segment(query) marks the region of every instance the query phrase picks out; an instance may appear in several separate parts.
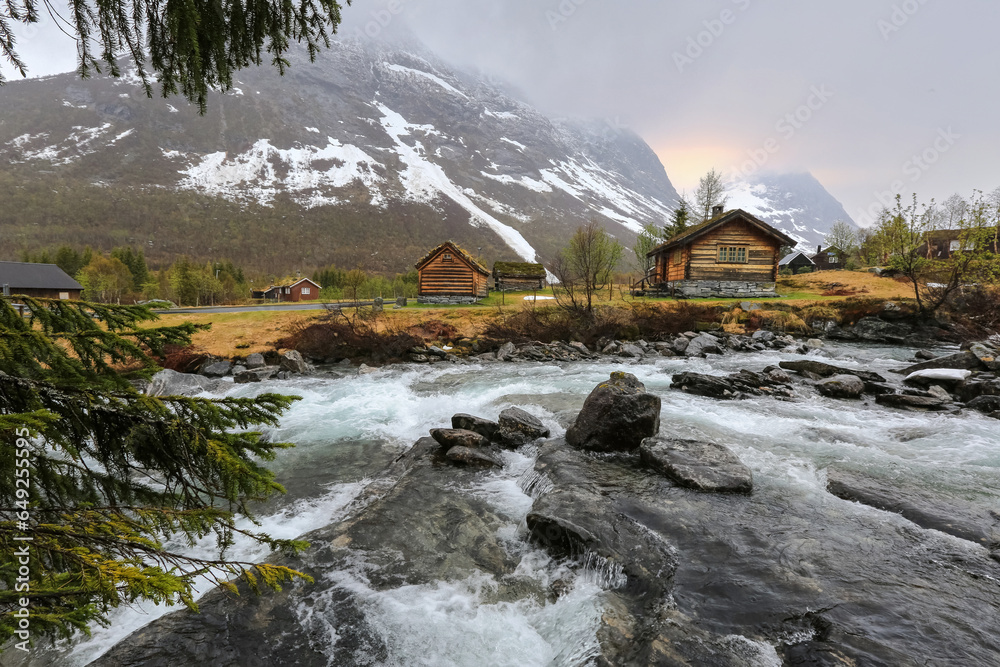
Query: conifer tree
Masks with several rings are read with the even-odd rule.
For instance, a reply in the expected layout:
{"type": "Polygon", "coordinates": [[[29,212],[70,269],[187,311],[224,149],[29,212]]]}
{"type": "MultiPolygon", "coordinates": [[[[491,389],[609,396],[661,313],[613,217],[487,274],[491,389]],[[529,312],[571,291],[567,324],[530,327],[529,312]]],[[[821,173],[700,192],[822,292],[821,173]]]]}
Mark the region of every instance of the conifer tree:
{"type": "Polygon", "coordinates": [[[27,75],[28,67],[17,52],[12,23],[33,24],[46,15],[54,18],[62,31],[76,37],[79,76],[84,78],[105,68],[113,77],[122,74],[118,58],[124,57],[131,61],[143,83],[148,96],[152,96],[151,72],[159,82],[163,97],[179,93],[198,105],[201,113],[206,112],[208,92],[214,88],[225,91],[231,88],[234,72],[245,67],[262,65],[265,56],[283,74],[289,63],[287,56],[292,41],[303,43],[310,59],[314,60],[320,49],[328,46],[341,21],[341,3],[337,0],[303,0],[294,3],[271,0],[239,0],[223,3],[162,3],[157,0],[109,0],[93,3],[82,0],[73,0],[68,12],[54,6],[47,0],[7,0],[0,4],[0,54],[22,77],[27,75]]]}
{"type": "Polygon", "coordinates": [[[226,555],[238,534],[281,551],[296,552],[306,545],[243,528],[237,517],[252,517],[251,505],[283,490],[263,463],[289,444],[273,443],[254,427],[273,426],[295,398],[266,393],[255,398],[205,399],[173,396],[155,397],[138,392],[120,371],[129,368],[135,376],[148,377],[158,368],[152,358],[170,344],[188,344],[196,325],[144,328],[156,316],[144,306],[121,306],[14,297],[29,309],[25,318],[6,296],[0,302],[0,646],[12,637],[17,644],[47,635],[64,636],[105,622],[110,609],[141,600],[196,607],[192,585],[202,576],[235,590],[230,578],[243,578],[252,588],[273,587],[301,574],[285,567],[231,561],[226,555]],[[190,556],[180,545],[204,538],[214,539],[218,554],[211,557],[190,556]],[[25,631],[21,609],[26,604],[29,628],[25,631]]]}

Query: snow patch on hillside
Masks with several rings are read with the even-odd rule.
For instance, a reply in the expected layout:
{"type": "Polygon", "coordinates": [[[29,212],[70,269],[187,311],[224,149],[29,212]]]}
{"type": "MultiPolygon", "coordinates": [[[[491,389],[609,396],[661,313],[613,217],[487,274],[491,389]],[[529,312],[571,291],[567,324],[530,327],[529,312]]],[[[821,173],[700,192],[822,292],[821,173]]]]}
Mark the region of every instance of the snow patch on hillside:
{"type": "Polygon", "coordinates": [[[526,261],[533,262],[537,259],[537,252],[517,230],[501,222],[478,206],[465,191],[450,180],[441,166],[429,161],[425,156],[425,151],[421,143],[417,140],[412,147],[401,139],[405,136],[412,136],[412,131],[421,126],[411,125],[399,114],[378,101],[373,104],[383,114],[381,125],[396,145],[396,152],[406,169],[399,175],[409,197],[416,201],[429,202],[442,194],[451,199],[470,214],[472,222],[486,225],[492,230],[516,253],[526,261]]]}
{"type": "MultiPolygon", "coordinates": [[[[375,205],[383,205],[377,185],[385,180],[372,169],[383,166],[358,147],[347,145],[328,137],[327,146],[308,146],[300,145],[287,149],[276,148],[266,139],[258,140],[249,150],[230,157],[225,151],[204,155],[197,163],[179,172],[185,177],[179,182],[179,187],[221,196],[231,200],[251,199],[265,205],[271,204],[279,191],[290,191],[296,200],[307,207],[335,203],[337,198],[323,191],[328,188],[341,188],[358,181],[370,190],[375,205]]],[[[174,157],[176,152],[163,151],[168,157],[174,157]]]]}
{"type": "Polygon", "coordinates": [[[552,192],[553,188],[548,183],[525,176],[519,177],[514,177],[507,174],[491,174],[487,172],[480,171],[483,176],[506,185],[516,184],[533,191],[541,193],[552,192]]]}
{"type": "Polygon", "coordinates": [[[449,92],[459,96],[465,99],[469,97],[441,78],[437,76],[423,71],[410,68],[399,65],[385,63],[386,68],[397,73],[401,73],[424,78],[433,82],[449,92]]]}

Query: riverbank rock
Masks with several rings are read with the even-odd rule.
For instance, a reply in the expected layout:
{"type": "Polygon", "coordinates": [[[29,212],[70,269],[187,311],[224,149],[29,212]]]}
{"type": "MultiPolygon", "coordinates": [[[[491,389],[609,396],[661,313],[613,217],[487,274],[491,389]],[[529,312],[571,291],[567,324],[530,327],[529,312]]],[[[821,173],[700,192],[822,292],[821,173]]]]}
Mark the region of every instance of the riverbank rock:
{"type": "Polygon", "coordinates": [[[499,426],[497,422],[467,414],[460,413],[453,415],[451,421],[453,429],[462,429],[475,432],[490,440],[494,440],[498,438],[499,426]]]}
{"type": "Polygon", "coordinates": [[[741,397],[741,392],[734,384],[725,377],[713,376],[692,372],[685,372],[672,376],[671,387],[691,394],[722,399],[735,399],[741,397]]]}
{"type": "Polygon", "coordinates": [[[291,373],[300,374],[306,373],[308,370],[305,360],[299,352],[295,350],[289,350],[281,354],[280,364],[280,370],[291,373]]]}
{"type": "Polygon", "coordinates": [[[263,353],[254,353],[247,356],[244,362],[244,366],[249,370],[263,368],[266,364],[263,353]]]}
{"type": "Polygon", "coordinates": [[[611,373],[610,379],[598,385],[587,398],[574,424],[567,430],[566,441],[572,446],[582,449],[601,452],[630,451],[638,448],[644,439],[654,435],[659,431],[661,402],[660,398],[646,392],[645,387],[634,375],[622,372],[611,373]]]}
{"type": "Polygon", "coordinates": [[[208,378],[204,376],[179,372],[167,369],[163,369],[154,375],[146,391],[148,396],[191,396],[216,389],[219,385],[219,381],[208,378]]]}
{"type": "Polygon", "coordinates": [[[232,369],[232,362],[225,360],[221,360],[205,365],[200,371],[201,374],[207,377],[219,378],[228,375],[232,369]]]}
{"type": "Polygon", "coordinates": [[[501,412],[499,417],[497,434],[503,443],[512,446],[520,446],[541,438],[549,438],[550,430],[536,417],[520,408],[512,407],[501,412]]]}
{"type": "Polygon", "coordinates": [[[865,382],[860,378],[855,375],[835,375],[817,383],[815,388],[824,396],[833,398],[850,399],[860,399],[866,388],[865,382]]]}
{"type": "Polygon", "coordinates": [[[681,486],[705,492],[751,494],[753,487],[752,472],[728,448],[714,443],[664,438],[650,438],[645,440],[639,450],[641,459],[647,465],[671,479],[681,486]]]}
{"type": "Polygon", "coordinates": [[[812,360],[797,360],[793,361],[783,361],[779,363],[780,368],[798,373],[806,376],[810,374],[823,378],[831,377],[837,375],[853,375],[867,382],[873,382],[882,383],[886,382],[886,378],[874,372],[840,367],[823,362],[812,360]]]}
{"type": "Polygon", "coordinates": [[[489,439],[480,434],[470,430],[458,429],[439,429],[431,429],[430,434],[433,439],[441,445],[443,449],[447,450],[453,447],[460,446],[470,449],[485,448],[490,445],[489,439]]]}
{"type": "Polygon", "coordinates": [[[993,371],[1000,370],[1000,362],[997,358],[1000,351],[993,346],[982,342],[971,343],[968,349],[979,361],[982,366],[988,370],[993,371]]]}
{"type": "Polygon", "coordinates": [[[238,374],[234,375],[234,382],[238,384],[252,383],[261,382],[277,376],[279,372],[279,366],[265,366],[265,367],[247,370],[238,374]]]}
{"type": "Polygon", "coordinates": [[[710,354],[723,354],[721,340],[710,334],[702,334],[691,340],[684,351],[685,356],[692,357],[704,357],[710,354]]]}

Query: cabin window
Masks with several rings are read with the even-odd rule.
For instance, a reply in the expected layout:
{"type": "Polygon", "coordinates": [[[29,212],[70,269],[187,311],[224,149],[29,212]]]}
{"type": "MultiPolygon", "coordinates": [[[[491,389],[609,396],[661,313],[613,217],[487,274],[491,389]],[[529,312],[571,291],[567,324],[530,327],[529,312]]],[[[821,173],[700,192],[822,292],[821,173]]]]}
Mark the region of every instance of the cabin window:
{"type": "Polygon", "coordinates": [[[833,252],[829,252],[831,253],[828,253],[828,263],[831,264],[836,264],[839,262],[837,254],[833,252]]]}
{"type": "Polygon", "coordinates": [[[445,262],[451,262],[453,261],[453,257],[451,253],[444,253],[442,256],[442,261],[445,262]]]}
{"type": "Polygon", "coordinates": [[[747,248],[738,246],[719,246],[718,255],[718,263],[747,263],[747,248]]]}
{"type": "Polygon", "coordinates": [[[59,299],[62,300],[68,300],[70,297],[69,292],[59,292],[59,299]]]}
{"type": "Polygon", "coordinates": [[[672,252],[671,261],[672,264],[677,265],[681,263],[682,259],[682,249],[678,248],[672,252]]]}
{"type": "Polygon", "coordinates": [[[303,295],[307,295],[311,294],[311,288],[307,287],[303,287],[301,290],[301,294],[303,295]]]}
{"type": "Polygon", "coordinates": [[[286,287],[285,289],[284,287],[284,293],[287,294],[291,294],[291,288],[286,287]]]}

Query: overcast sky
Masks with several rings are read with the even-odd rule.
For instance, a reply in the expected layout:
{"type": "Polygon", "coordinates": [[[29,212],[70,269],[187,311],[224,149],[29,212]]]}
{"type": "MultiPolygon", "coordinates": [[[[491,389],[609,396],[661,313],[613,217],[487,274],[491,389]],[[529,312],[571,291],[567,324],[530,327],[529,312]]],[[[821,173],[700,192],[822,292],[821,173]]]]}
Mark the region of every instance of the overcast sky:
{"type": "MultiPolygon", "coordinates": [[[[855,219],[895,188],[907,195],[915,190],[923,200],[1000,187],[1000,87],[996,84],[1000,70],[1000,3],[995,0],[681,0],[358,0],[346,10],[342,32],[391,32],[404,25],[447,61],[496,74],[517,87],[526,99],[551,115],[601,116],[634,129],[656,150],[677,188],[692,191],[700,175],[713,166],[730,175],[754,170],[811,171],[840,200],[855,219]]],[[[36,75],[73,69],[72,46],[57,46],[50,26],[43,26],[35,36],[21,40],[21,51],[36,75]]]]}

